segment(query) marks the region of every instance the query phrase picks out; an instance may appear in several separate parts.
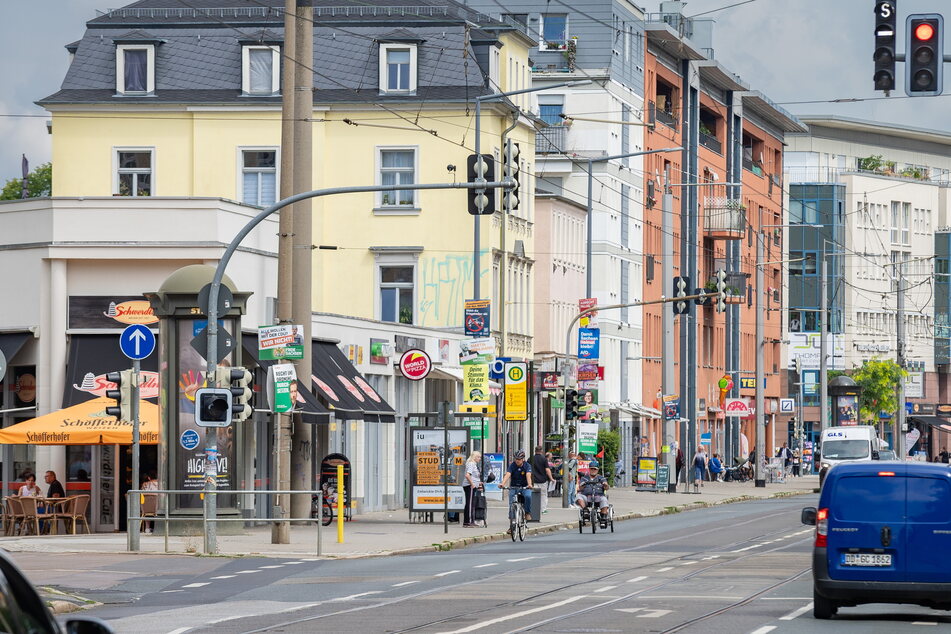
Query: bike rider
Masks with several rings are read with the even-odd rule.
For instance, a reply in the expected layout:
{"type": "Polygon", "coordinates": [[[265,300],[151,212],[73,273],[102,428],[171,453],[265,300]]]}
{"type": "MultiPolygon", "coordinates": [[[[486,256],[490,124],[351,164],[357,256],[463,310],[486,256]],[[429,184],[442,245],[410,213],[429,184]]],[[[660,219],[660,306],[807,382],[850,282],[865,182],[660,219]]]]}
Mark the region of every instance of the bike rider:
{"type": "Polygon", "coordinates": [[[592,460],[588,466],[588,474],[581,477],[578,484],[579,495],[576,501],[582,510],[589,505],[596,505],[592,508],[600,508],[600,512],[602,516],[606,516],[608,512],[608,499],[604,493],[609,487],[606,478],[599,473],[599,465],[597,461],[592,460]]]}
{"type": "Polygon", "coordinates": [[[521,491],[525,500],[526,516],[526,520],[531,520],[531,516],[529,512],[531,508],[532,494],[532,472],[531,467],[527,465],[525,459],[526,455],[524,451],[520,450],[514,454],[514,461],[509,466],[500,486],[504,489],[511,482],[511,488],[509,488],[509,519],[513,521],[514,515],[512,507],[512,503],[519,492],[516,488],[523,487],[525,488],[521,491]]]}

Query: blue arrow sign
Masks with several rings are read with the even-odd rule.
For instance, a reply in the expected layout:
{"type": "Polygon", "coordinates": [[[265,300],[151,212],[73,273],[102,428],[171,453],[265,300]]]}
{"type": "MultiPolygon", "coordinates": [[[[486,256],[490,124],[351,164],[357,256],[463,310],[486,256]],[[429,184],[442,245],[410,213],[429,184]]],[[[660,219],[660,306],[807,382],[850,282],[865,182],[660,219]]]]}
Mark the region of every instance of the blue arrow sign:
{"type": "Polygon", "coordinates": [[[120,336],[120,349],[125,356],[133,360],[137,360],[145,358],[153,353],[155,346],[155,337],[151,330],[145,326],[140,324],[133,324],[124,329],[120,336]]]}

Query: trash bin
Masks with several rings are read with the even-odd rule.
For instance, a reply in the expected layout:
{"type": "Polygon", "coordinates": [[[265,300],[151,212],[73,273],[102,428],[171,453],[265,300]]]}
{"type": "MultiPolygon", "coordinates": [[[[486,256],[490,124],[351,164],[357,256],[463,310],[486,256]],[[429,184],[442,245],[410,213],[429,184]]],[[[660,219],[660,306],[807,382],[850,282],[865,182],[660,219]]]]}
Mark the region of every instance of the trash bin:
{"type": "Polygon", "coordinates": [[[542,495],[547,495],[547,485],[543,490],[536,486],[532,488],[531,508],[526,510],[529,515],[531,515],[531,522],[540,522],[541,512],[542,495]]]}

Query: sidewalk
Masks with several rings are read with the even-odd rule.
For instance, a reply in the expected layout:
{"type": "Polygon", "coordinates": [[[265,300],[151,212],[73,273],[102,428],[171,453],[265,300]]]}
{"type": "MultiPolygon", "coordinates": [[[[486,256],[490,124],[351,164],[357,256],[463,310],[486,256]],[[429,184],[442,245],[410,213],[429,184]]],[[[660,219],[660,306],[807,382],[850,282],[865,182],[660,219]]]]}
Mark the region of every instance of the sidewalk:
{"type": "MultiPolygon", "coordinates": [[[[436,522],[432,524],[409,523],[407,510],[378,512],[355,515],[353,521],[345,523],[344,544],[337,544],[336,523],[321,528],[322,556],[328,558],[356,558],[455,549],[471,544],[510,538],[504,533],[508,526],[506,508],[501,502],[489,500],[489,528],[465,528],[458,524],[450,524],[448,534],[444,533],[441,513],[434,513],[436,522]]],[[[637,492],[633,488],[613,489],[609,492],[618,519],[623,521],[615,530],[623,530],[624,520],[658,515],[725,503],[811,493],[818,487],[818,475],[787,479],[786,483],[768,483],[765,488],[756,488],[752,482],[706,483],[699,494],[637,492]]],[[[314,524],[307,526],[291,526],[291,544],[270,544],[270,526],[247,528],[242,535],[218,535],[219,554],[232,556],[317,557],[317,532],[314,524]]],[[[126,553],[126,533],[105,534],[56,536],[0,537],[0,548],[14,552],[89,553],[126,553]]],[[[539,523],[529,522],[529,535],[567,528],[577,529],[577,509],[562,509],[560,498],[550,498],[548,511],[539,523]]],[[[169,536],[169,551],[174,554],[201,553],[203,537],[198,534],[192,536],[169,536]]],[[[141,553],[164,553],[164,535],[141,535],[141,553]]]]}

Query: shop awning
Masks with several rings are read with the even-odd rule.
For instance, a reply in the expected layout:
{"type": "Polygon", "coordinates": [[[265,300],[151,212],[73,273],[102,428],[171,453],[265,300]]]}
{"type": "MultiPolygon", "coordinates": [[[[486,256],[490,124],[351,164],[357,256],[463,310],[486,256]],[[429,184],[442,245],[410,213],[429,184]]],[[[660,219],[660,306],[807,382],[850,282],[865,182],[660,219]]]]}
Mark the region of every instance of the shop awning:
{"type": "Polygon", "coordinates": [[[11,333],[4,333],[0,334],[0,349],[9,364],[22,347],[26,341],[32,334],[28,332],[15,332],[11,333]]]}
{"type": "Polygon", "coordinates": [[[927,415],[917,415],[913,416],[909,416],[908,421],[927,425],[946,432],[951,432],[951,421],[948,419],[940,417],[927,415]]]}
{"type": "MultiPolygon", "coordinates": [[[[132,368],[132,361],[123,355],[119,347],[119,336],[115,334],[105,335],[92,335],[81,334],[70,336],[66,378],[62,404],[66,407],[86,402],[92,396],[104,397],[106,389],[115,389],[114,384],[105,382],[104,374],[132,368]]],[[[143,377],[143,398],[155,398],[158,393],[157,360],[158,354],[154,353],[140,362],[141,371],[148,374],[143,377]]]]}
{"type": "Polygon", "coordinates": [[[395,412],[372,387],[337,346],[334,342],[314,340],[312,362],[315,382],[319,391],[325,396],[338,418],[361,419],[383,422],[395,422],[395,412]]]}
{"type": "MultiPolygon", "coordinates": [[[[118,420],[105,414],[105,407],[115,405],[115,401],[104,397],[98,397],[0,430],[0,444],[62,445],[132,444],[132,423],[118,420]]],[[[140,401],[139,411],[140,427],[140,443],[145,444],[157,444],[159,439],[159,411],[156,405],[147,401],[140,401]]]]}
{"type": "MultiPolygon", "coordinates": [[[[332,420],[330,411],[319,402],[314,394],[310,390],[298,389],[298,396],[299,401],[294,412],[300,414],[303,422],[313,424],[328,423],[332,420]]],[[[256,333],[245,333],[242,340],[252,345],[243,345],[244,355],[266,371],[269,367],[278,362],[273,360],[258,360],[258,351],[256,345],[256,333]]],[[[256,399],[260,399],[256,404],[257,409],[270,409],[270,404],[267,400],[267,390],[262,386],[258,386],[255,391],[256,399]]]]}

